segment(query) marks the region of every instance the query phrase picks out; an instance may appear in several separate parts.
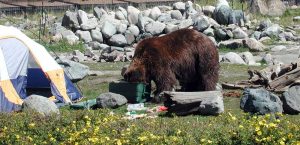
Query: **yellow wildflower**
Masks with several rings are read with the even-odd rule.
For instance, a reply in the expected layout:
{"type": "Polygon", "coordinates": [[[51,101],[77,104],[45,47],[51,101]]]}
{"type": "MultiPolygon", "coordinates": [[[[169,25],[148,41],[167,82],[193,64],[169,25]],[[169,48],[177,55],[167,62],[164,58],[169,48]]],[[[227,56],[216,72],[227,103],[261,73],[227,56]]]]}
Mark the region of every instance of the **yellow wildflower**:
{"type": "Polygon", "coordinates": [[[202,139],[199,141],[204,142],[205,142],[206,139],[202,139]]]}
{"type": "Polygon", "coordinates": [[[146,140],[147,140],[147,136],[142,136],[137,138],[142,142],[146,140]]]}
{"type": "Polygon", "coordinates": [[[260,129],[260,127],[256,126],[255,131],[259,131],[260,129]]]}
{"type": "Polygon", "coordinates": [[[207,141],[210,145],[212,142],[211,140],[207,140],[207,141]]]}
{"type": "Polygon", "coordinates": [[[122,145],[121,139],[120,141],[118,138],[117,143],[117,145],[122,145]]]}
{"type": "Polygon", "coordinates": [[[28,128],[32,128],[36,126],[35,125],[34,123],[30,123],[28,126],[30,127],[28,128]]]}
{"type": "Polygon", "coordinates": [[[257,135],[261,136],[259,135],[262,135],[262,133],[263,132],[259,131],[258,130],[257,135]]]}
{"type": "Polygon", "coordinates": [[[244,126],[243,125],[239,125],[239,128],[244,128],[244,126]]]}

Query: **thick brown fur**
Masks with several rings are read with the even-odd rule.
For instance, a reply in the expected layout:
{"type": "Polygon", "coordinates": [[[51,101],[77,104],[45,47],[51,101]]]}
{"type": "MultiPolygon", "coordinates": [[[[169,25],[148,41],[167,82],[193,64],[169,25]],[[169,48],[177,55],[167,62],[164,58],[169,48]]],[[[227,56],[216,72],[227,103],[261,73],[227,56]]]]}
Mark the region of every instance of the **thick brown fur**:
{"type": "Polygon", "coordinates": [[[218,80],[219,62],[218,50],[210,39],[203,34],[195,30],[189,29],[181,29],[160,37],[154,37],[145,39],[138,43],[131,63],[124,75],[125,80],[132,82],[139,82],[150,83],[152,79],[155,83],[157,88],[155,94],[156,96],[163,91],[171,91],[176,84],[177,80],[179,81],[183,91],[208,91],[215,90],[216,84],[218,80]]]}

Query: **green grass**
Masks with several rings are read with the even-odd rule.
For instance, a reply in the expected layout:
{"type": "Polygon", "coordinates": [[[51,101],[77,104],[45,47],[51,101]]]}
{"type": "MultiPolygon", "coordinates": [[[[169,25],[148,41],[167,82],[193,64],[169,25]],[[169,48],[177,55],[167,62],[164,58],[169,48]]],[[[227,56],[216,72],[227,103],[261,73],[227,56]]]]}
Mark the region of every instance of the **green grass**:
{"type": "Polygon", "coordinates": [[[46,49],[51,52],[72,52],[74,50],[78,50],[82,52],[85,50],[83,42],[80,42],[76,44],[70,44],[65,40],[61,40],[61,41],[54,43],[41,42],[41,44],[43,44],[46,49]]]}
{"type": "Polygon", "coordinates": [[[230,48],[226,47],[221,47],[218,49],[220,53],[236,52],[238,53],[242,52],[249,51],[249,49],[244,47],[235,48],[235,49],[230,48]]]}

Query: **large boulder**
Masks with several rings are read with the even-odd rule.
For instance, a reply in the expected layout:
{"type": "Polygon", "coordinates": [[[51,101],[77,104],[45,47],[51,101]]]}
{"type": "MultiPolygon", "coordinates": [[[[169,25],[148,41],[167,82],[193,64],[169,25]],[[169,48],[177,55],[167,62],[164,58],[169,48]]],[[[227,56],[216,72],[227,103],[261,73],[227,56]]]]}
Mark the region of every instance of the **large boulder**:
{"type": "Polygon", "coordinates": [[[50,100],[47,98],[42,96],[36,95],[31,95],[25,99],[22,105],[22,111],[34,111],[42,115],[42,116],[46,116],[59,115],[60,113],[58,108],[55,103],[50,100]]]}
{"type": "Polygon", "coordinates": [[[68,40],[66,41],[70,44],[75,44],[79,41],[79,37],[78,37],[70,30],[65,30],[59,33],[61,34],[63,39],[68,40]]]}
{"type": "Polygon", "coordinates": [[[220,24],[225,25],[229,24],[229,18],[232,12],[232,10],[229,6],[225,5],[222,5],[218,7],[214,10],[214,19],[220,24]]]}
{"type": "Polygon", "coordinates": [[[82,40],[86,43],[93,41],[92,40],[92,38],[89,31],[85,31],[77,30],[75,34],[82,40]]]}
{"type": "Polygon", "coordinates": [[[172,21],[171,14],[166,13],[162,13],[157,19],[157,21],[164,23],[166,23],[170,21],[172,21]]]}
{"type": "Polygon", "coordinates": [[[247,51],[248,52],[244,52],[240,54],[241,58],[247,63],[245,64],[252,65],[256,65],[255,59],[254,58],[252,54],[253,53],[251,53],[247,51]]]}
{"type": "Polygon", "coordinates": [[[183,19],[185,20],[181,20],[178,25],[179,29],[186,28],[187,28],[193,25],[193,20],[191,19],[183,19]]]}
{"type": "Polygon", "coordinates": [[[145,25],[149,24],[150,23],[155,21],[150,18],[145,16],[144,16],[140,13],[138,16],[138,21],[137,26],[138,26],[140,31],[143,32],[145,32],[145,25]]]}
{"type": "Polygon", "coordinates": [[[243,42],[244,46],[250,49],[248,50],[251,52],[260,52],[265,50],[266,48],[262,43],[258,41],[254,38],[246,38],[243,42]]]}
{"type": "Polygon", "coordinates": [[[229,20],[229,24],[236,24],[240,26],[241,26],[244,21],[244,14],[242,10],[234,10],[230,13],[229,20]]]}
{"type": "Polygon", "coordinates": [[[158,17],[162,14],[159,8],[157,7],[155,7],[151,9],[149,17],[153,19],[153,20],[157,20],[158,17]]]}
{"type": "Polygon", "coordinates": [[[138,23],[138,19],[139,17],[138,16],[140,12],[141,11],[136,8],[132,6],[128,6],[127,9],[128,17],[128,21],[131,25],[132,24],[136,25],[138,23]]]}
{"type": "Polygon", "coordinates": [[[242,58],[236,53],[232,52],[228,52],[230,53],[226,53],[222,58],[221,62],[225,62],[233,64],[246,64],[242,58]]]}
{"type": "Polygon", "coordinates": [[[264,30],[261,35],[261,37],[263,37],[267,36],[271,38],[278,38],[280,33],[283,32],[283,28],[281,28],[278,24],[274,24],[264,30]]]}
{"type": "Polygon", "coordinates": [[[249,89],[249,88],[244,90],[243,97],[241,98],[240,107],[246,112],[261,114],[262,115],[270,113],[274,113],[278,112],[281,113],[283,112],[282,103],[280,99],[277,95],[273,94],[262,88],[254,89],[249,89]]]}
{"type": "Polygon", "coordinates": [[[59,65],[63,68],[66,75],[73,81],[77,81],[81,80],[86,76],[87,76],[89,71],[89,67],[85,65],[63,58],[57,58],[56,60],[59,65]]]}
{"type": "Polygon", "coordinates": [[[97,97],[96,100],[96,104],[97,102],[96,106],[100,108],[118,108],[118,107],[123,105],[127,103],[127,99],[123,96],[119,94],[108,92],[110,93],[104,93],[97,97]]]}
{"type": "Polygon", "coordinates": [[[160,22],[154,21],[156,22],[152,22],[146,25],[145,27],[145,31],[152,34],[153,35],[158,35],[162,33],[165,28],[165,24],[160,22]]]}
{"type": "Polygon", "coordinates": [[[91,30],[91,36],[93,41],[96,41],[102,43],[103,41],[103,37],[101,32],[100,29],[94,29],[96,30],[91,30]]]}
{"type": "Polygon", "coordinates": [[[276,16],[280,16],[284,13],[286,9],[285,6],[281,0],[251,0],[253,1],[249,1],[249,9],[251,13],[259,13],[263,15],[276,16]]]}
{"type": "Polygon", "coordinates": [[[182,12],[184,12],[185,8],[185,3],[181,2],[177,2],[173,4],[173,8],[174,10],[178,10],[182,12]]]}
{"type": "Polygon", "coordinates": [[[120,34],[116,34],[114,35],[109,39],[109,43],[114,46],[120,46],[121,47],[127,45],[127,41],[124,35],[120,34]]]}
{"type": "Polygon", "coordinates": [[[225,40],[228,39],[227,33],[222,29],[216,29],[214,32],[215,35],[217,39],[221,40],[225,40]]]}
{"type": "Polygon", "coordinates": [[[106,22],[105,21],[101,31],[103,35],[105,38],[109,38],[115,34],[116,34],[117,30],[116,26],[113,24],[107,21],[106,22]]]}
{"type": "Polygon", "coordinates": [[[181,20],[183,16],[182,17],[182,13],[178,10],[172,10],[171,13],[171,17],[172,19],[181,20]]]}
{"type": "Polygon", "coordinates": [[[66,12],[63,17],[62,22],[62,26],[66,27],[67,28],[74,28],[78,29],[80,26],[77,18],[77,14],[76,12],[66,11],[66,12]]]}
{"type": "Polygon", "coordinates": [[[127,24],[124,24],[122,23],[116,26],[117,30],[117,33],[121,34],[125,33],[125,32],[127,29],[127,24]]]}
{"type": "Polygon", "coordinates": [[[197,30],[202,32],[207,29],[210,25],[210,24],[209,20],[207,16],[201,15],[203,16],[199,16],[194,19],[193,18],[194,24],[194,28],[197,30]]]}
{"type": "Polygon", "coordinates": [[[296,85],[297,86],[294,86],[288,89],[289,90],[283,93],[283,99],[282,97],[283,103],[283,107],[284,113],[291,114],[299,114],[300,112],[300,86],[296,85]]]}
{"type": "Polygon", "coordinates": [[[139,35],[140,31],[138,27],[135,25],[131,25],[127,28],[128,30],[128,31],[132,33],[132,35],[133,33],[135,37],[139,35]]]}
{"type": "Polygon", "coordinates": [[[187,18],[191,18],[197,14],[198,13],[193,7],[193,3],[190,1],[186,1],[185,6],[185,13],[184,11],[183,17],[187,19],[187,18]]]}
{"type": "Polygon", "coordinates": [[[240,28],[239,27],[235,28],[232,32],[233,34],[233,38],[238,39],[243,39],[249,37],[247,36],[249,35],[240,28]]]}
{"type": "Polygon", "coordinates": [[[98,24],[98,22],[97,18],[90,18],[92,19],[88,19],[87,22],[81,24],[80,26],[82,30],[91,30],[96,28],[98,24]]]}
{"type": "Polygon", "coordinates": [[[166,34],[177,30],[179,29],[177,25],[171,24],[166,24],[165,30],[164,31],[166,34]]]}
{"type": "Polygon", "coordinates": [[[103,8],[95,7],[93,10],[94,15],[98,18],[100,19],[103,15],[107,14],[107,13],[103,8]]]}
{"type": "Polygon", "coordinates": [[[212,16],[215,10],[215,7],[213,6],[203,6],[202,10],[204,14],[208,16],[212,16]]]}
{"type": "Polygon", "coordinates": [[[80,25],[82,24],[86,24],[88,21],[88,17],[86,12],[82,10],[78,10],[78,16],[77,14],[78,18],[78,21],[80,25]]]}

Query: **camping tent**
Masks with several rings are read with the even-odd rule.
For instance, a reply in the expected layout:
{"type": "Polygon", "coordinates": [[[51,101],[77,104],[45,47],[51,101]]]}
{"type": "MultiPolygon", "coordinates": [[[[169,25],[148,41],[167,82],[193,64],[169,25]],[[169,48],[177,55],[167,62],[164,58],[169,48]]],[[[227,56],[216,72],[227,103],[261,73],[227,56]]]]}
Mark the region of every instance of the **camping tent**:
{"type": "Polygon", "coordinates": [[[16,28],[3,26],[0,25],[0,112],[10,112],[19,109],[24,100],[27,96],[26,89],[29,87],[33,88],[36,87],[47,87],[51,88],[51,92],[56,99],[60,101],[65,103],[69,103],[82,97],[76,88],[64,72],[62,68],[51,56],[43,46],[37,43],[28,37],[16,28]]]}

